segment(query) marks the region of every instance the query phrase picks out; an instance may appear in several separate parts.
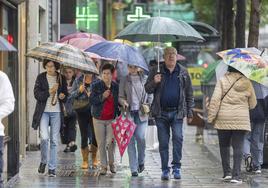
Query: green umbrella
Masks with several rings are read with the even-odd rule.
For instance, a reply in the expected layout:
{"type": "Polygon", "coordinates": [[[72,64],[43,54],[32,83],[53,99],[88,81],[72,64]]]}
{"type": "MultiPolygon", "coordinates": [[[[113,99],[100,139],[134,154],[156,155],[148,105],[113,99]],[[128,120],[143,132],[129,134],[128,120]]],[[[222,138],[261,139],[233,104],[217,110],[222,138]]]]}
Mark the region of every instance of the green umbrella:
{"type": "Polygon", "coordinates": [[[116,37],[118,39],[128,40],[134,42],[148,41],[155,42],[161,42],[184,41],[204,41],[204,38],[191,26],[187,23],[183,21],[177,21],[170,18],[162,17],[154,17],[146,19],[140,20],[132,23],[122,30],[116,37]]]}
{"type": "Polygon", "coordinates": [[[216,74],[215,71],[216,68],[220,62],[221,61],[216,61],[213,63],[209,64],[209,66],[205,69],[204,69],[202,78],[201,82],[205,84],[209,83],[216,74]]]}

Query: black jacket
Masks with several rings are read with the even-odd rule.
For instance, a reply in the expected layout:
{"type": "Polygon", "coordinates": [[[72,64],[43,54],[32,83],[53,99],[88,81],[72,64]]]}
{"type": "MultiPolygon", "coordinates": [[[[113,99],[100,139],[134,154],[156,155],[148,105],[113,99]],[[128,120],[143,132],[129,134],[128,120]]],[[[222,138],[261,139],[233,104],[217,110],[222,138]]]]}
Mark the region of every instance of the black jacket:
{"type": "Polygon", "coordinates": [[[256,107],[252,110],[250,110],[250,121],[254,123],[264,123],[266,118],[267,118],[268,112],[268,97],[264,98],[266,99],[257,99],[257,103],[256,107]]]}
{"type": "MultiPolygon", "coordinates": [[[[42,115],[45,109],[47,101],[50,95],[49,92],[49,87],[48,82],[46,76],[47,72],[40,73],[37,77],[34,88],[34,96],[37,101],[34,114],[33,117],[32,126],[36,131],[38,127],[39,127],[42,115]]],[[[61,111],[61,124],[65,123],[64,122],[63,120],[64,118],[63,107],[63,103],[66,102],[68,94],[67,87],[67,85],[65,77],[62,74],[62,80],[60,83],[57,94],[64,93],[65,97],[62,101],[58,98],[60,103],[61,111]]],[[[59,77],[59,72],[58,75],[59,77]]]]}

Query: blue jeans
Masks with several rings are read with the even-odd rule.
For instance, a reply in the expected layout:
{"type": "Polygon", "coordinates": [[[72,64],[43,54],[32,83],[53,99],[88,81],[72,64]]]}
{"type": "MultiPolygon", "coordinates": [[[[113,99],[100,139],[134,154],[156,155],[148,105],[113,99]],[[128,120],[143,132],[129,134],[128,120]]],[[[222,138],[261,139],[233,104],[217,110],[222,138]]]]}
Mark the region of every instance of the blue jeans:
{"type": "Polygon", "coordinates": [[[265,124],[264,122],[256,123],[251,122],[251,132],[247,133],[246,137],[245,135],[244,148],[244,154],[245,158],[246,156],[251,154],[253,161],[253,167],[256,168],[260,168],[263,163],[263,156],[264,138],[265,124]]]}
{"type": "Polygon", "coordinates": [[[145,137],[146,129],[148,125],[148,121],[142,121],[140,120],[138,112],[134,112],[130,114],[132,115],[131,116],[137,126],[133,135],[129,143],[128,147],[128,151],[129,161],[131,172],[137,172],[139,166],[137,165],[142,165],[144,164],[145,156],[145,152],[146,146],[145,137]],[[136,147],[137,144],[137,149],[136,147]]]}
{"type": "Polygon", "coordinates": [[[41,150],[41,162],[45,164],[47,164],[48,159],[48,143],[50,139],[50,157],[49,161],[48,168],[52,170],[56,169],[57,161],[57,151],[58,139],[60,130],[61,122],[61,113],[59,112],[44,112],[41,119],[40,126],[40,130],[41,142],[40,146],[41,150]],[[49,129],[49,125],[50,127],[50,132],[49,129]]]}
{"type": "Polygon", "coordinates": [[[169,112],[162,111],[161,116],[160,118],[156,118],[156,123],[158,135],[159,145],[159,149],[161,160],[162,171],[169,169],[168,163],[169,161],[169,147],[170,131],[170,127],[172,131],[173,156],[173,160],[171,164],[173,165],[173,168],[180,168],[181,166],[182,151],[183,137],[183,120],[181,119],[177,119],[177,111],[173,111],[169,112]]]}

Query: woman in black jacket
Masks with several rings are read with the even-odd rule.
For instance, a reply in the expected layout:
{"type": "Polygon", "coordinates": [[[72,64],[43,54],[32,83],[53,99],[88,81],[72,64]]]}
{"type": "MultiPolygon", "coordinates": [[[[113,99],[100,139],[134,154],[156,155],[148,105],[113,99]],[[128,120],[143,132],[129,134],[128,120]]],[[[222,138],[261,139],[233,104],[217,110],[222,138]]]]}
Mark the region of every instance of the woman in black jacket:
{"type": "Polygon", "coordinates": [[[64,117],[63,112],[63,108],[62,104],[66,101],[68,93],[66,81],[64,77],[56,71],[61,67],[58,63],[48,60],[43,61],[43,66],[47,71],[39,74],[36,80],[34,88],[34,96],[37,101],[35,110],[33,118],[32,127],[36,130],[40,125],[40,131],[41,141],[40,145],[41,151],[41,162],[38,169],[38,172],[43,174],[45,172],[45,168],[48,161],[48,143],[50,139],[50,156],[48,166],[48,175],[52,177],[56,176],[55,172],[57,164],[57,146],[60,129],[64,117]],[[49,134],[49,126],[51,131],[49,134]]]}

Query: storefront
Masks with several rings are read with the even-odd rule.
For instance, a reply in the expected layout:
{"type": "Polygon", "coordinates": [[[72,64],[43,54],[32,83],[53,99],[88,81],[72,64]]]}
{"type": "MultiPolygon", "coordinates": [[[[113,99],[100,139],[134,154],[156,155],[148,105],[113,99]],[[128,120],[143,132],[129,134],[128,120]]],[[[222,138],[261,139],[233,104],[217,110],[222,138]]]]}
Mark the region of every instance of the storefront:
{"type": "MultiPolygon", "coordinates": [[[[21,109],[20,96],[20,92],[22,92],[21,88],[23,85],[21,76],[22,76],[21,72],[25,72],[19,63],[19,51],[17,52],[0,52],[0,69],[7,74],[11,82],[13,89],[15,97],[16,102],[14,111],[8,118],[4,119],[4,124],[6,128],[5,133],[6,137],[5,138],[5,154],[4,152],[5,161],[4,172],[5,170],[6,179],[9,179],[18,173],[19,168],[20,146],[20,136],[19,138],[20,130],[20,123],[19,114],[21,109]]],[[[18,33],[19,26],[18,13],[19,5],[17,5],[23,1],[14,1],[0,0],[0,34],[4,37],[14,46],[18,49],[19,45],[19,40],[21,36],[18,33]]]]}

